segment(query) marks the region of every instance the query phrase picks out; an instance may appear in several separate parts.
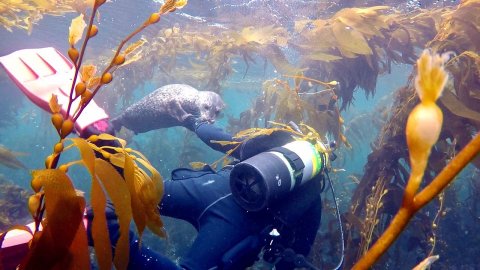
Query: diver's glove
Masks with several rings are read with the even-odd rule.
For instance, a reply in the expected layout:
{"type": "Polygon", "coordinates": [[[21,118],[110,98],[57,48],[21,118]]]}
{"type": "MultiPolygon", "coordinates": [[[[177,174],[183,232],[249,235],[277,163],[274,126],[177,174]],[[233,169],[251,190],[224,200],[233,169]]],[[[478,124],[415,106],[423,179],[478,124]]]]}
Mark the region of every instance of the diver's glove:
{"type": "Polygon", "coordinates": [[[197,128],[201,125],[205,123],[208,123],[208,121],[203,120],[200,120],[200,118],[193,115],[190,115],[186,117],[182,124],[184,127],[194,132],[196,132],[197,128]]]}

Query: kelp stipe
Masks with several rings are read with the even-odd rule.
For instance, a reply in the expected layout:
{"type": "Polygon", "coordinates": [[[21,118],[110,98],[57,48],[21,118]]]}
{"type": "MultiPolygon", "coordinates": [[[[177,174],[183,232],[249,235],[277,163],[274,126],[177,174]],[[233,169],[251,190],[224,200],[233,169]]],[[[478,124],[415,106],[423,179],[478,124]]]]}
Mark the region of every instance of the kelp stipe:
{"type": "MultiPolygon", "coordinates": [[[[161,237],[165,235],[157,206],[163,194],[162,180],[160,175],[141,153],[125,147],[125,142],[108,134],[94,135],[87,139],[75,138],[69,139],[65,138],[73,131],[76,121],[102,86],[112,81],[112,74],[141,43],[136,42],[122,52],[123,46],[134,36],[148,26],[158,22],[161,16],[185,5],[187,0],[170,0],[165,2],[158,12],[152,14],[143,24],[121,41],[111,62],[99,77],[94,77],[95,67],[82,65],[85,49],[89,39],[97,35],[99,29],[93,24],[98,8],[104,4],[106,0],[95,0],[88,25],[83,20],[83,14],[73,20],[70,28],[68,56],[74,64],[75,72],[69,95],[67,109],[63,111],[54,94],[50,101],[51,119],[60,139],[54,146],[53,152],[45,161],[46,169],[33,171],[31,184],[35,194],[28,199],[28,206],[37,226],[33,232],[26,226],[17,225],[11,228],[25,230],[34,236],[29,245],[29,251],[18,269],[90,269],[90,262],[86,230],[83,219],[86,203],[82,193],[77,191],[67,173],[69,167],[78,164],[85,166],[92,178],[91,203],[95,217],[92,223],[92,236],[94,240],[94,246],[100,269],[111,269],[113,263],[116,269],[126,269],[128,264],[129,246],[129,227],[133,215],[140,237],[146,226],[161,237]],[[107,194],[115,207],[120,227],[120,236],[117,242],[113,260],[105,213],[107,194]],[[81,159],[59,164],[61,153],[75,147],[79,149],[81,159]],[[99,146],[93,144],[99,140],[106,141],[116,140],[121,147],[99,146]],[[82,38],[84,28],[88,29],[79,52],[74,45],[82,38]],[[123,168],[123,176],[118,173],[114,166],[123,168]],[[77,82],[80,72],[84,77],[77,82]],[[96,158],[95,153],[102,158],[96,158]]],[[[5,237],[8,232],[0,234],[0,246],[5,237]]]]}
{"type": "Polygon", "coordinates": [[[419,164],[411,164],[412,170],[404,195],[402,205],[386,230],[364,256],[354,265],[353,269],[367,269],[373,265],[395,240],[399,236],[415,213],[437,196],[454,178],[480,151],[480,135],[478,134],[458,153],[431,183],[427,185],[424,189],[417,193],[431,148],[437,140],[440,132],[442,119],[441,111],[434,102],[440,95],[446,82],[447,74],[443,68],[444,56],[432,55],[430,51],[425,51],[417,62],[418,73],[416,83],[417,92],[422,102],[410,113],[406,132],[411,161],[419,164]],[[427,126],[429,130],[422,130],[427,126]],[[417,169],[413,166],[421,166],[417,169]]]}

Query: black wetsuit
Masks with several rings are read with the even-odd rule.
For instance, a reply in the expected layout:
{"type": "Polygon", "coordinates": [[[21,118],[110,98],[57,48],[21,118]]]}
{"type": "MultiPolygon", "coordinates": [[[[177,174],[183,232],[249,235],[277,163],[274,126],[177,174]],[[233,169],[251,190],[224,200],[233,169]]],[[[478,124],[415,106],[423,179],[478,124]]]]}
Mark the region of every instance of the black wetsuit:
{"type": "MultiPolygon", "coordinates": [[[[273,225],[278,229],[283,227],[282,242],[283,246],[292,248],[298,254],[308,255],[315,238],[320,222],[321,215],[320,178],[310,181],[291,193],[279,203],[266,210],[258,212],[249,212],[240,207],[235,201],[231,193],[229,183],[229,177],[232,166],[228,166],[216,172],[207,167],[202,170],[193,170],[181,168],[173,171],[171,179],[164,182],[164,195],[160,204],[160,215],[167,216],[184,220],[192,224],[197,230],[198,234],[192,246],[184,257],[179,262],[181,268],[188,269],[244,269],[255,261],[264,243],[265,230],[273,225]]],[[[163,256],[143,247],[139,249],[137,240],[131,236],[130,260],[129,269],[178,269],[178,266],[163,256]]],[[[282,134],[273,134],[273,136],[266,136],[241,147],[233,155],[240,159],[244,159],[277,146],[282,145],[292,139],[282,134]]],[[[215,126],[208,124],[202,124],[193,129],[200,139],[216,150],[224,152],[228,150],[229,146],[223,147],[218,144],[212,144],[209,140],[232,140],[231,136],[215,126]]],[[[117,239],[118,225],[113,215],[109,222],[109,226],[113,239],[117,239]]],[[[293,269],[293,263],[279,261],[275,269],[293,269]]],[[[107,216],[112,214],[113,209],[108,209],[107,216]]]]}

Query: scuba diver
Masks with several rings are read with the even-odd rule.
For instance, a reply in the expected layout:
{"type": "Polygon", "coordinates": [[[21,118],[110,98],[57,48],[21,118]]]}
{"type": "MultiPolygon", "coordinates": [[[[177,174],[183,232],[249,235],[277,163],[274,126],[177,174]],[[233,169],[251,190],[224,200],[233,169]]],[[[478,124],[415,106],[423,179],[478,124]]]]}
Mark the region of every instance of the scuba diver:
{"type": "MultiPolygon", "coordinates": [[[[329,159],[328,151],[317,151],[310,142],[297,140],[288,132],[278,131],[268,135],[261,135],[243,143],[231,154],[238,162],[234,165],[228,165],[217,171],[207,166],[200,170],[181,168],[173,170],[170,180],[164,181],[164,195],[159,206],[161,215],[184,220],[193,225],[198,233],[188,252],[182,257],[177,265],[164,256],[143,246],[139,246],[139,241],[131,231],[129,269],[244,269],[260,258],[279,269],[292,269],[296,267],[316,269],[306,258],[313,244],[320,224],[322,207],[320,194],[324,185],[324,176],[329,159]]],[[[12,79],[27,97],[44,110],[49,111],[48,103],[52,94],[56,94],[61,105],[66,103],[73,76],[73,66],[66,58],[53,48],[21,50],[0,58],[0,62],[12,79]]],[[[213,149],[225,153],[232,149],[231,145],[220,145],[211,141],[234,141],[233,136],[193,113],[180,118],[169,126],[183,126],[195,133],[200,139],[213,149]]],[[[93,134],[108,133],[113,134],[115,129],[104,110],[92,101],[78,119],[75,128],[81,137],[86,138],[93,134]]],[[[7,235],[2,246],[2,261],[6,269],[8,265],[14,268],[22,257],[17,252],[27,252],[28,237],[11,236],[7,235]]],[[[106,212],[111,241],[115,243],[119,236],[118,224],[113,205],[108,204],[106,212]]],[[[142,115],[143,110],[159,110],[154,107],[137,106],[133,112],[142,115]]],[[[93,218],[92,211],[87,211],[85,222],[88,232],[93,218]]],[[[154,102],[150,94],[142,102],[154,102]]],[[[89,232],[90,245],[92,240],[89,232]]]]}

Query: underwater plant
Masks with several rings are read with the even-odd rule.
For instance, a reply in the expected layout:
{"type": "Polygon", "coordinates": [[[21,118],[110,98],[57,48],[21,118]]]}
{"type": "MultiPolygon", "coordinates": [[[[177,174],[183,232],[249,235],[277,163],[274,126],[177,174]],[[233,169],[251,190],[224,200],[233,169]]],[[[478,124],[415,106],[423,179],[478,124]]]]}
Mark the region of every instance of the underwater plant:
{"type": "Polygon", "coordinates": [[[353,269],[367,269],[378,259],[400,234],[414,214],[441,192],[454,178],[480,151],[480,135],[475,136],[465,148],[461,151],[447,165],[428,185],[418,192],[432,147],[438,140],[443,120],[442,112],[435,102],[441,94],[448,78],[443,66],[447,56],[430,55],[429,51],[425,51],[417,62],[418,68],[418,73],[416,81],[417,92],[422,102],[413,109],[408,118],[406,131],[407,141],[410,153],[410,162],[412,169],[404,194],[402,205],[386,230],[362,258],[354,265],[353,269]]]}
{"type": "Polygon", "coordinates": [[[12,33],[14,27],[25,30],[30,34],[34,25],[45,15],[61,16],[65,14],[77,11],[80,12],[85,11],[88,7],[90,1],[72,0],[61,0],[63,1],[51,0],[38,1],[32,0],[5,0],[0,3],[0,25],[12,33]]]}
{"type": "MultiPolygon", "coordinates": [[[[475,60],[479,49],[476,39],[480,34],[478,27],[471,27],[471,21],[478,17],[479,6],[477,1],[464,1],[454,11],[447,9],[442,13],[439,33],[426,45],[434,51],[446,52],[451,51],[456,53],[444,66],[451,77],[438,103],[443,112],[444,123],[439,140],[432,150],[424,177],[424,183],[430,183],[458,153],[463,148],[467,145],[479,130],[477,114],[480,106],[476,105],[478,92],[478,64],[475,60]]],[[[414,92],[414,75],[413,73],[407,86],[395,91],[395,102],[392,107],[389,118],[382,127],[381,131],[374,144],[373,152],[369,154],[367,163],[364,168],[365,172],[353,194],[350,205],[355,206],[353,215],[362,220],[365,212],[366,200],[370,194],[372,188],[379,179],[388,179],[387,188],[389,192],[386,196],[384,207],[379,214],[382,222],[377,225],[379,231],[383,231],[392,219],[402,201],[404,187],[409,177],[408,155],[404,131],[409,113],[413,108],[418,99],[414,92]]],[[[417,225],[406,228],[400,244],[396,245],[395,249],[382,257],[382,264],[394,263],[401,256],[406,261],[407,253],[398,253],[407,241],[411,245],[410,249],[416,246],[418,252],[424,252],[427,257],[431,234],[437,232],[444,232],[440,236],[443,240],[437,243],[437,252],[444,254],[439,263],[445,265],[455,261],[454,258],[450,258],[447,246],[452,247],[455,243],[446,243],[459,240],[464,241],[470,238],[450,238],[451,233],[447,228],[452,229],[454,219],[448,215],[446,221],[442,222],[440,227],[434,228],[433,223],[429,218],[422,220],[428,213],[437,212],[441,205],[431,204],[415,215],[411,221],[417,225]]],[[[470,211],[470,206],[458,193],[461,186],[451,185],[444,202],[441,218],[445,219],[444,211],[458,217],[457,211],[450,211],[457,208],[458,203],[464,205],[466,211],[470,211]]],[[[351,267],[355,261],[356,254],[349,253],[358,250],[355,243],[360,239],[361,226],[352,223],[349,229],[347,265],[351,267]]],[[[475,158],[470,162],[478,168],[479,159],[475,158]]],[[[466,265],[470,265],[472,260],[461,260],[466,265]]],[[[463,226],[467,227],[471,226],[466,220],[463,226]]],[[[458,181],[467,181],[461,176],[458,181]]]]}
{"type": "MultiPolygon", "coordinates": [[[[101,88],[113,80],[112,72],[127,62],[131,52],[139,46],[138,41],[122,51],[123,46],[137,34],[147,27],[158,22],[162,16],[186,5],[186,0],[168,0],[140,26],[121,41],[110,63],[102,72],[101,76],[95,77],[95,67],[82,64],[88,41],[98,34],[98,28],[93,22],[98,9],[107,1],[97,0],[92,3],[90,18],[88,24],[83,21],[83,14],[72,20],[69,36],[70,48],[67,53],[74,66],[74,75],[67,104],[60,105],[56,95],[52,95],[49,105],[52,113],[51,120],[59,136],[59,141],[55,145],[52,154],[45,159],[45,169],[33,171],[31,185],[35,194],[28,199],[28,207],[35,222],[34,232],[28,226],[16,225],[13,229],[27,230],[33,237],[29,246],[29,252],[18,267],[22,269],[33,269],[40,265],[44,268],[73,269],[89,269],[90,265],[86,230],[83,219],[86,202],[81,192],[77,191],[67,173],[70,166],[83,165],[91,175],[91,205],[95,216],[92,222],[92,235],[95,251],[100,269],[111,269],[113,263],[117,269],[126,269],[129,258],[129,228],[132,217],[140,237],[146,226],[158,236],[165,236],[157,206],[163,194],[162,177],[141,153],[126,147],[126,142],[107,134],[93,135],[86,139],[80,138],[66,138],[74,129],[75,122],[101,88]],[[120,236],[115,246],[115,255],[112,261],[112,251],[104,213],[108,197],[115,206],[120,228],[120,236]],[[79,160],[60,163],[60,158],[64,152],[74,148],[78,149],[80,156],[79,160]],[[76,43],[81,40],[85,27],[87,30],[80,51],[75,48],[76,43]],[[119,174],[116,168],[123,168],[123,175],[119,174]],[[118,144],[110,144],[113,140],[118,144]]],[[[9,231],[0,234],[1,244],[9,231]]]]}
{"type": "Polygon", "coordinates": [[[25,201],[28,200],[29,192],[19,186],[14,184],[8,179],[5,176],[0,174],[0,230],[3,231],[14,225],[18,220],[25,219],[29,216],[29,212],[25,207],[25,201]]]}
{"type": "Polygon", "coordinates": [[[294,86],[290,86],[289,82],[285,80],[275,79],[265,81],[263,85],[263,95],[257,98],[255,102],[255,107],[242,113],[239,120],[230,120],[230,130],[237,130],[247,129],[253,127],[267,127],[269,121],[285,123],[292,121],[296,123],[304,123],[323,134],[328,134],[348,147],[350,146],[342,130],[343,121],[336,103],[336,97],[334,93],[334,89],[337,85],[337,81],[324,82],[309,78],[299,74],[292,76],[284,76],[294,79],[294,86]],[[301,85],[303,82],[314,85],[315,84],[323,86],[324,90],[314,91],[301,91],[301,85]],[[258,123],[261,118],[263,123],[258,123]]]}

